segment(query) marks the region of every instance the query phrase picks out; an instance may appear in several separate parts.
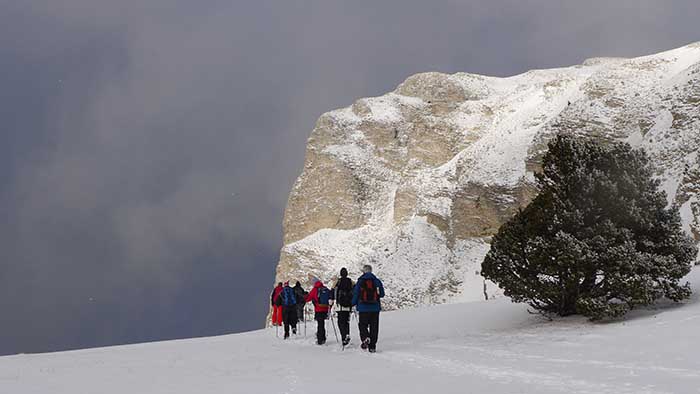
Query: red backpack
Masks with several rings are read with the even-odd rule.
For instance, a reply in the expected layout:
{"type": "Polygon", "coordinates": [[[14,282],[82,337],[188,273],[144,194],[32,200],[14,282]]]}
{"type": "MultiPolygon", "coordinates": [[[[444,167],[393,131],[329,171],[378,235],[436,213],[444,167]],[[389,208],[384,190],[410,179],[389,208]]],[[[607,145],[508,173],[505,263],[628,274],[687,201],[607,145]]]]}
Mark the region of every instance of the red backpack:
{"type": "Polygon", "coordinates": [[[373,279],[363,279],[360,284],[360,302],[365,303],[374,304],[379,302],[379,297],[378,290],[376,287],[373,279]]]}

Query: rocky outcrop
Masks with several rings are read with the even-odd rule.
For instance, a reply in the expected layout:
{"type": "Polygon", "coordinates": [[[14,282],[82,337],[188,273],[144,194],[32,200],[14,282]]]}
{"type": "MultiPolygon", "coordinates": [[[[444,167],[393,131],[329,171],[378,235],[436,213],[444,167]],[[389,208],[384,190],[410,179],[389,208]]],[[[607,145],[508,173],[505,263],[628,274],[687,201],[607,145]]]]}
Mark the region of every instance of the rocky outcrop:
{"type": "Polygon", "coordinates": [[[697,238],[700,234],[700,164],[697,154],[700,143],[700,45],[695,44],[660,54],[632,59],[610,58],[591,59],[578,66],[548,70],[535,70],[505,79],[461,73],[451,75],[434,72],[414,75],[385,96],[361,99],[349,107],[322,114],[309,138],[304,167],[290,194],[284,220],[284,240],[276,280],[299,279],[305,281],[310,275],[330,281],[343,265],[355,276],[363,263],[372,263],[385,282],[389,296],[384,304],[392,308],[498,296],[498,288],[479,277],[480,263],[489,247],[489,240],[502,224],[537,194],[533,176],[548,142],[557,132],[591,136],[604,140],[625,140],[649,151],[670,202],[680,205],[685,229],[697,238]]]}

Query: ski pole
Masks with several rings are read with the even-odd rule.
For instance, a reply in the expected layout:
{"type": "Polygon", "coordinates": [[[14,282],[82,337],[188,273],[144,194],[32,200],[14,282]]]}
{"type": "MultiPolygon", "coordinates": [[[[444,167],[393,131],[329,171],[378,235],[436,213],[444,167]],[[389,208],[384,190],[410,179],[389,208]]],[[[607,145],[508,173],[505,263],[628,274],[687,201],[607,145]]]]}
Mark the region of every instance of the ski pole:
{"type": "Polygon", "coordinates": [[[338,338],[338,335],[335,322],[335,319],[331,318],[333,319],[331,319],[334,330],[334,332],[335,338],[337,343],[341,343],[340,342],[338,338]]]}
{"type": "MultiPolygon", "coordinates": [[[[331,320],[334,331],[334,333],[336,340],[337,343],[341,343],[340,342],[338,339],[338,334],[336,329],[335,320],[331,312],[331,320]]],[[[331,310],[332,312],[332,309],[331,310]]]]}
{"type": "MultiPolygon", "coordinates": [[[[346,339],[347,338],[342,336],[342,332],[341,335],[341,351],[345,351],[344,350],[346,346],[346,342],[345,341],[346,339]]],[[[336,318],[338,318],[338,311],[335,312],[336,318]]],[[[348,335],[349,337],[349,334],[345,334],[348,335]]],[[[340,324],[340,322],[337,323],[340,324]]]]}

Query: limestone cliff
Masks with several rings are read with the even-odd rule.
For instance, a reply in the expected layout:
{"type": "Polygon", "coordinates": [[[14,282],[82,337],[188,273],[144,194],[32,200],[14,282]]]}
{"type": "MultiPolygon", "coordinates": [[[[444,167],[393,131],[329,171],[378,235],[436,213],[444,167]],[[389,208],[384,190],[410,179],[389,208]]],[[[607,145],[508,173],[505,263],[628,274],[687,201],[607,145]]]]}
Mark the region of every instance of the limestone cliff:
{"type": "Polygon", "coordinates": [[[484,295],[498,296],[498,288],[479,277],[480,263],[489,247],[489,239],[518,208],[528,203],[536,193],[532,175],[549,139],[558,132],[592,136],[605,140],[624,140],[648,150],[671,203],[680,205],[685,229],[697,239],[700,234],[700,162],[697,154],[700,143],[700,45],[693,44],[667,52],[633,59],[613,58],[588,59],[581,65],[566,68],[530,71],[513,77],[499,78],[469,74],[422,73],[408,78],[395,91],[379,97],[361,99],[346,108],[322,114],[309,138],[304,167],[290,194],[284,220],[284,240],[276,280],[301,279],[303,283],[311,275],[330,281],[344,265],[356,276],[362,263],[372,263],[387,288],[386,306],[393,308],[452,301],[483,299],[484,295]]]}

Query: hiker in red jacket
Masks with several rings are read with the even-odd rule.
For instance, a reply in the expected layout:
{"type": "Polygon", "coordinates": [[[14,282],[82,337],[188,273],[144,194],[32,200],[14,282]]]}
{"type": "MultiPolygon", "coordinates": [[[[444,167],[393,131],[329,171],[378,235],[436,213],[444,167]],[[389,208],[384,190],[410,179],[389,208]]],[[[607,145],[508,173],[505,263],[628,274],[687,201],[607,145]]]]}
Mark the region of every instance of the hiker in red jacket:
{"type": "Polygon", "coordinates": [[[319,280],[315,280],[313,288],[305,298],[305,303],[310,301],[314,304],[315,318],[317,322],[317,344],[322,345],[326,342],[325,321],[327,319],[331,300],[331,291],[323,285],[323,283],[319,280]]]}
{"type": "Polygon", "coordinates": [[[282,314],[282,307],[278,300],[279,300],[279,296],[283,289],[282,282],[279,282],[272,292],[271,295],[272,317],[271,315],[272,321],[272,326],[281,326],[283,321],[282,314]]]}

